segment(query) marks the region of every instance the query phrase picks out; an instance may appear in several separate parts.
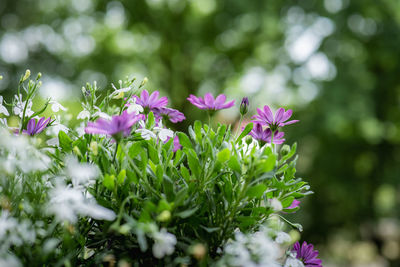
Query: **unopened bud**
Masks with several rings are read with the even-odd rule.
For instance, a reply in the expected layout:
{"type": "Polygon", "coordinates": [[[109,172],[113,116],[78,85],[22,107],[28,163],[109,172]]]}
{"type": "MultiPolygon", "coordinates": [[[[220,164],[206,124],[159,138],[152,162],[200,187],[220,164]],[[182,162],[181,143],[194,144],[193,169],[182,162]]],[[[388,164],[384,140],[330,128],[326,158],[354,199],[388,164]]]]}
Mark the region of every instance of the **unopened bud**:
{"type": "Polygon", "coordinates": [[[27,69],[24,76],[23,75],[22,82],[23,82],[27,80],[30,76],[31,73],[29,69],[27,69]]]}
{"type": "Polygon", "coordinates": [[[195,259],[199,260],[199,261],[203,259],[205,256],[207,251],[206,247],[202,244],[197,244],[191,247],[191,253],[195,259]]]}
{"type": "Polygon", "coordinates": [[[1,76],[0,74],[0,80],[4,79],[3,78],[2,74],[1,76]]]}
{"type": "Polygon", "coordinates": [[[248,111],[249,101],[247,97],[244,97],[241,102],[240,107],[240,113],[243,117],[246,113],[247,114],[248,111]]]}
{"type": "Polygon", "coordinates": [[[38,83],[38,87],[41,87],[42,85],[42,81],[39,81],[38,83]]]}
{"type": "Polygon", "coordinates": [[[157,217],[157,220],[161,222],[165,222],[169,220],[171,218],[171,214],[170,211],[166,210],[162,211],[157,217]]]}
{"type": "Polygon", "coordinates": [[[81,87],[83,88],[81,89],[84,96],[85,94],[86,96],[86,88],[85,87],[81,87]]]}
{"type": "Polygon", "coordinates": [[[97,142],[93,141],[90,143],[90,148],[94,155],[97,156],[98,154],[98,146],[97,142]]]}
{"type": "Polygon", "coordinates": [[[145,85],[148,81],[148,79],[146,76],[142,81],[139,87],[141,87],[145,85]]]}
{"type": "Polygon", "coordinates": [[[73,152],[78,156],[82,156],[82,155],[79,148],[76,146],[73,147],[73,152]]]}
{"type": "Polygon", "coordinates": [[[40,71],[37,75],[37,79],[40,79],[42,75],[40,71]]]}
{"type": "Polygon", "coordinates": [[[284,144],[281,149],[280,152],[282,156],[283,156],[287,155],[290,151],[290,146],[286,144],[284,144]]]}
{"type": "Polygon", "coordinates": [[[246,144],[249,145],[253,142],[253,138],[251,136],[247,136],[245,139],[246,144]]]}

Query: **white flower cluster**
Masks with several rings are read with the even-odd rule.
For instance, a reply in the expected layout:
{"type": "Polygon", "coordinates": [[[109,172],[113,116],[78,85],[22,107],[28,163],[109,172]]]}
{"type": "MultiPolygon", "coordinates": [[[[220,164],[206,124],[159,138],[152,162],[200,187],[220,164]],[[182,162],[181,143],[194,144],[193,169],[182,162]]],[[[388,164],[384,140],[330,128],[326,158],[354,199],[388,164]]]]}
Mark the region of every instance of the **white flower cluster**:
{"type": "Polygon", "coordinates": [[[49,157],[43,153],[37,150],[31,143],[26,136],[16,136],[11,134],[5,129],[0,127],[0,169],[1,169],[8,173],[14,173],[16,169],[18,169],[25,173],[37,171],[42,171],[47,170],[49,166],[51,161],[49,157]]]}
{"type": "Polygon", "coordinates": [[[171,234],[172,233],[167,232],[165,228],[164,227],[161,231],[153,233],[154,244],[152,248],[153,256],[159,259],[163,258],[166,255],[170,255],[174,252],[176,243],[177,241],[175,235],[171,234]]]}
{"type": "Polygon", "coordinates": [[[246,267],[276,267],[280,266],[291,267],[303,267],[302,262],[296,259],[296,255],[292,253],[289,254],[284,264],[281,263],[284,255],[283,251],[285,250],[282,245],[290,243],[292,241],[290,236],[286,233],[281,231],[277,231],[267,227],[261,227],[260,230],[254,233],[245,235],[241,232],[235,232],[235,240],[228,242],[224,249],[224,253],[222,258],[217,264],[217,266],[246,267]]]}

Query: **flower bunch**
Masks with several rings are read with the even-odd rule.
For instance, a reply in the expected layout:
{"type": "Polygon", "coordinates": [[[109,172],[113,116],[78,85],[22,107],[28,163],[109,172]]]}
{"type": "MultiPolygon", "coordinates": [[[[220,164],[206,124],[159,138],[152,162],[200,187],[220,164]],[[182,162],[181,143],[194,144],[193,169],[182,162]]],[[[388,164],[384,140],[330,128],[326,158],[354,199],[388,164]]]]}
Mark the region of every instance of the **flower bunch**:
{"type": "MultiPolygon", "coordinates": [[[[30,71],[21,78],[17,95],[8,102],[0,97],[1,128],[0,156],[0,264],[11,266],[59,264],[69,266],[123,265],[162,266],[190,265],[207,266],[322,266],[317,253],[308,243],[299,246],[297,234],[288,234],[302,230],[301,225],[287,219],[286,215],[300,210],[300,199],[311,193],[309,184],[296,176],[296,145],[284,144],[283,133],[279,128],[296,121],[288,121],[293,112],[279,109],[274,117],[266,107],[254,117],[255,121],[247,125],[240,134],[233,134],[230,125],[195,121],[185,134],[166,127],[168,122],[178,123],[187,117],[181,112],[168,106],[169,99],[156,91],[151,93],[145,89],[147,78],[137,85],[134,78],[119,82],[119,87],[112,85],[113,91],[103,98],[97,84],[87,84],[82,89],[83,97],[82,108],[73,124],[68,121],[67,108],[49,98],[43,107],[33,108],[40,77],[33,81],[29,80],[30,71]],[[248,138],[259,140],[262,146],[248,144],[248,138]],[[274,144],[283,144],[278,152],[274,144]],[[19,124],[10,126],[17,117],[19,124]]],[[[228,101],[225,95],[214,96],[209,92],[203,97],[190,96],[186,99],[199,109],[206,110],[210,116],[219,110],[234,107],[235,100],[228,101]]],[[[249,99],[243,99],[240,108],[241,119],[249,112],[249,99]]]]}

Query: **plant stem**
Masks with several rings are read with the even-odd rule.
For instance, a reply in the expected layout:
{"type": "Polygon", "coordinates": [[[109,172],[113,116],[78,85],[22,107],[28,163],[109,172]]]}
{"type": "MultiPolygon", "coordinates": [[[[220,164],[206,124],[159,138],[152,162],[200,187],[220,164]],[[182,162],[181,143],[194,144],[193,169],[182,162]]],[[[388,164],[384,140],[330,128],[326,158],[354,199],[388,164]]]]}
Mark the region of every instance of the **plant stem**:
{"type": "Polygon", "coordinates": [[[240,118],[237,130],[236,129],[235,139],[235,141],[238,136],[242,122],[243,118],[243,115],[241,115],[240,118]]]}
{"type": "Polygon", "coordinates": [[[116,142],[116,145],[115,150],[113,156],[113,158],[112,162],[115,163],[116,157],[116,156],[118,149],[119,142],[116,142]]]}

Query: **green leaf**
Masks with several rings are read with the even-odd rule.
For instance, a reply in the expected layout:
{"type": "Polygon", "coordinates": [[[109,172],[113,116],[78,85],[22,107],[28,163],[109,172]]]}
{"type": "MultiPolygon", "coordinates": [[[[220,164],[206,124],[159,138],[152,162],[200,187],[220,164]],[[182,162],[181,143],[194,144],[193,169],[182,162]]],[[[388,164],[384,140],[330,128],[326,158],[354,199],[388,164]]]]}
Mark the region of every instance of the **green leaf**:
{"type": "Polygon", "coordinates": [[[192,143],[191,142],[189,138],[186,134],[180,132],[178,133],[177,133],[179,138],[179,142],[183,147],[193,149],[192,143]]]}
{"type": "Polygon", "coordinates": [[[260,160],[258,163],[258,170],[261,172],[268,172],[273,170],[275,166],[276,160],[276,155],[272,154],[266,159],[260,160]]]}
{"type": "Polygon", "coordinates": [[[236,140],[236,143],[240,140],[244,138],[247,134],[248,135],[253,128],[253,124],[252,122],[248,124],[247,124],[245,128],[236,140]]]}
{"type": "Polygon", "coordinates": [[[126,176],[126,170],[124,169],[122,169],[118,175],[117,178],[117,183],[120,185],[124,183],[126,176]]]}
{"type": "Polygon", "coordinates": [[[108,189],[112,191],[114,190],[115,186],[115,176],[113,175],[105,174],[103,181],[103,185],[108,189]]]}
{"type": "Polygon", "coordinates": [[[250,198],[258,198],[262,196],[266,190],[267,188],[267,186],[263,184],[259,184],[251,187],[247,190],[246,195],[247,196],[250,198]]]}
{"type": "Polygon", "coordinates": [[[153,127],[155,120],[153,112],[150,112],[147,116],[146,124],[146,128],[149,129],[151,129],[153,127]]]}
{"type": "Polygon", "coordinates": [[[187,218],[193,215],[199,208],[200,207],[194,207],[196,208],[186,210],[175,214],[177,216],[184,219],[185,218],[187,218]]]}
{"type": "Polygon", "coordinates": [[[202,127],[202,123],[200,121],[196,120],[194,124],[194,130],[196,137],[197,142],[199,142],[200,143],[202,139],[202,132],[201,134],[202,127]]]}
{"type": "Polygon", "coordinates": [[[227,148],[224,149],[218,152],[217,157],[218,161],[223,162],[225,162],[230,159],[230,150],[227,148]]]}
{"type": "Polygon", "coordinates": [[[188,162],[190,169],[194,175],[198,178],[200,177],[201,169],[200,164],[199,166],[199,161],[194,151],[195,150],[191,150],[193,149],[187,151],[189,152],[185,154],[187,154],[188,162]]]}
{"type": "Polygon", "coordinates": [[[239,172],[240,174],[241,172],[241,166],[237,157],[238,156],[231,156],[228,163],[228,166],[235,171],[239,172]]]}
{"type": "Polygon", "coordinates": [[[65,132],[61,131],[60,131],[58,135],[59,143],[59,144],[63,151],[67,152],[71,152],[72,150],[72,141],[68,135],[65,132]]]}

